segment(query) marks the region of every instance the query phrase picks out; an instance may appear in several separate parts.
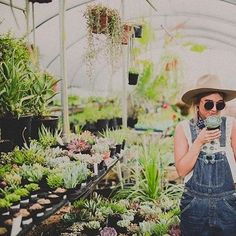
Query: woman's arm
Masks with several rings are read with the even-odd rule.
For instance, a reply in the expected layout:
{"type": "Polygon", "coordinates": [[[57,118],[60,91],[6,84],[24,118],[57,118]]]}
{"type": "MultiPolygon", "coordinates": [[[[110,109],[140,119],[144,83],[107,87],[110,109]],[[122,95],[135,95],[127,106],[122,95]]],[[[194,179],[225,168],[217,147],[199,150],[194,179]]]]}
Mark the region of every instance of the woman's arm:
{"type": "MultiPolygon", "coordinates": [[[[211,141],[220,137],[220,133],[219,129],[213,130],[206,130],[206,128],[202,129],[193,143],[189,149],[189,146],[187,140],[185,136],[183,128],[181,124],[182,123],[179,123],[176,128],[175,132],[174,143],[174,151],[175,163],[177,171],[180,177],[181,176],[186,176],[193,168],[195,164],[203,144],[211,141]]],[[[236,139],[235,141],[235,149],[236,147],[236,139]]]]}
{"type": "Polygon", "coordinates": [[[234,153],[234,157],[236,161],[236,119],[233,119],[232,129],[231,134],[231,145],[234,153]]]}

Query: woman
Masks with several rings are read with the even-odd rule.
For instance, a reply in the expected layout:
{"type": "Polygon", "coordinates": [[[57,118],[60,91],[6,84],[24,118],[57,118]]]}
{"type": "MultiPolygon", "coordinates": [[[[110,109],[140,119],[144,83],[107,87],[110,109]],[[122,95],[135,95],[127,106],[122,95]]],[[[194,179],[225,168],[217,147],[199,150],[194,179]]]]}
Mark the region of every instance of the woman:
{"type": "Polygon", "coordinates": [[[219,116],[224,107],[226,102],[236,98],[236,91],[223,89],[217,76],[213,75],[205,75],[198,79],[195,87],[182,95],[182,101],[189,105],[192,105],[195,110],[195,117],[189,121],[182,121],[177,125],[175,133],[174,146],[175,162],[177,171],[180,176],[184,177],[185,189],[180,203],[181,213],[181,226],[182,236],[236,236],[236,192],[235,188],[236,178],[236,122],[235,118],[219,116]],[[209,130],[206,126],[206,121],[211,117],[220,119],[221,123],[218,128],[209,130]]]}

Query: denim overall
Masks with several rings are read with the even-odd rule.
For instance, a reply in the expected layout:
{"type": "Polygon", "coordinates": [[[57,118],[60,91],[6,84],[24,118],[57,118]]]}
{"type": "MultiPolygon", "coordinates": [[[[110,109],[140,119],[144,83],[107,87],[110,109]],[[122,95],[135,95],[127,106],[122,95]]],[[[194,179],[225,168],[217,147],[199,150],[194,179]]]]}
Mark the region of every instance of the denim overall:
{"type": "MultiPolygon", "coordinates": [[[[203,151],[201,151],[199,155],[193,170],[193,175],[185,185],[185,190],[182,197],[180,205],[181,213],[181,228],[182,236],[236,236],[236,192],[231,170],[224,151],[219,151],[210,155],[203,151]]],[[[225,147],[226,135],[226,118],[222,117],[220,144],[221,147],[225,147]]],[[[190,126],[192,142],[195,140],[198,134],[198,127],[191,122],[190,121],[190,126]]]]}

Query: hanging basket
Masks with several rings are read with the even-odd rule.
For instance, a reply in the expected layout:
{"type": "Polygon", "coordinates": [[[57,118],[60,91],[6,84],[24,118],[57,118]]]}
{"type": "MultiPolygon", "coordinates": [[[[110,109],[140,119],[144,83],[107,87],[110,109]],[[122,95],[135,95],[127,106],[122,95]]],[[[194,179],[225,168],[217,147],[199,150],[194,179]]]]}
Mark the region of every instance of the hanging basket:
{"type": "Polygon", "coordinates": [[[108,29],[108,25],[110,21],[110,18],[106,15],[100,15],[100,14],[95,11],[97,10],[93,10],[92,12],[93,16],[94,19],[98,19],[93,21],[95,22],[94,23],[92,27],[92,33],[98,34],[102,34],[106,33],[107,29],[108,29]]]}
{"type": "Polygon", "coordinates": [[[132,28],[134,28],[134,37],[137,38],[142,38],[142,33],[143,29],[142,25],[136,25],[132,28]]]}
{"type": "Polygon", "coordinates": [[[36,3],[34,2],[41,3],[49,3],[53,1],[51,0],[29,0],[29,2],[36,3]]]}
{"type": "Polygon", "coordinates": [[[131,25],[125,24],[123,25],[122,40],[122,44],[124,45],[128,45],[129,40],[132,35],[132,33],[133,27],[131,25]]]}
{"type": "Polygon", "coordinates": [[[133,73],[129,72],[128,80],[129,80],[128,84],[131,85],[136,85],[138,81],[139,74],[137,73],[133,73]]]}

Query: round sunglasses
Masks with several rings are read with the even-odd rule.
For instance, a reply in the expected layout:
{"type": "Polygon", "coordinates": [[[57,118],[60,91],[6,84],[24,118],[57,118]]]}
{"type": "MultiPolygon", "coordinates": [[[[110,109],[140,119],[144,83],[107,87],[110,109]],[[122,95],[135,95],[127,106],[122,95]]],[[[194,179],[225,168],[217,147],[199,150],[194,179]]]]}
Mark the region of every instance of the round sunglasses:
{"type": "Polygon", "coordinates": [[[225,102],[223,101],[219,101],[215,103],[213,102],[215,101],[209,100],[205,102],[204,107],[205,109],[209,111],[210,110],[214,107],[214,104],[216,104],[216,109],[219,111],[223,110],[225,107],[225,102]]]}

